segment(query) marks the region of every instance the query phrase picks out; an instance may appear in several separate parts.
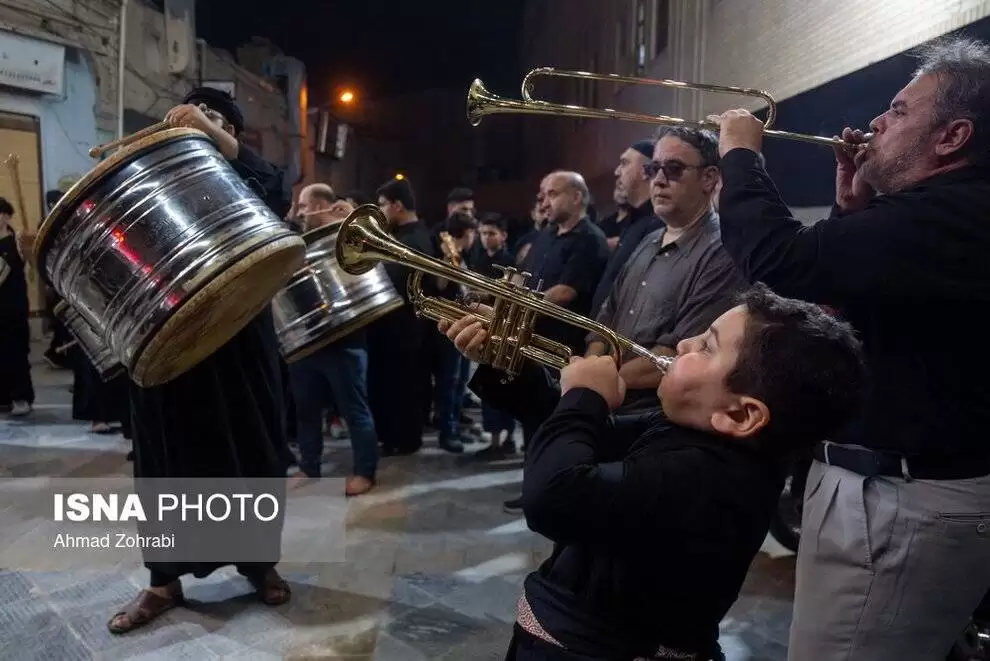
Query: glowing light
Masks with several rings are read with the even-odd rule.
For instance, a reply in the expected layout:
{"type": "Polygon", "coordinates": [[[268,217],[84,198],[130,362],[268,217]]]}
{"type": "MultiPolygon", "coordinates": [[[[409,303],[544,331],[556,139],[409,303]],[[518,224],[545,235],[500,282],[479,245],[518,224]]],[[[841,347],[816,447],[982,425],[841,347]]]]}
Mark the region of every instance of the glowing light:
{"type": "Polygon", "coordinates": [[[395,179],[400,181],[405,179],[405,175],[401,173],[397,173],[395,176],[395,179]]]}
{"type": "Polygon", "coordinates": [[[340,94],[339,98],[340,102],[346,104],[350,104],[354,102],[355,98],[355,94],[349,90],[345,90],[340,94]]]}

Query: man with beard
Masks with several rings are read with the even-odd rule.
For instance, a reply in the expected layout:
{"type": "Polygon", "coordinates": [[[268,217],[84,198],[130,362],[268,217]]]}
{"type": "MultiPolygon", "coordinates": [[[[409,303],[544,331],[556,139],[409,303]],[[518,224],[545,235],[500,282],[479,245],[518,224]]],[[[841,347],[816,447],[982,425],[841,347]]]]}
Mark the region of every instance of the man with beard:
{"type": "MultiPolygon", "coordinates": [[[[983,434],[990,425],[990,390],[986,386],[990,355],[980,348],[984,312],[990,301],[990,224],[990,46],[958,38],[928,46],[913,79],[895,95],[888,109],[869,123],[874,134],[865,148],[837,147],[836,200],[832,215],[808,228],[793,218],[758,159],[763,137],[762,123],[743,109],[712,118],[721,128],[723,188],[720,206],[724,246],[750,279],[766,282],[783,295],[834,306],[862,335],[871,382],[860,415],[841,433],[816,446],[806,491],[788,658],[796,660],[918,661],[943,658],[990,586],[988,535],[990,528],[990,449],[983,434]]],[[[863,133],[846,128],[842,136],[847,142],[864,143],[863,133]]]]}
{"type": "Polygon", "coordinates": [[[597,314],[611,290],[616,278],[622,267],[630,258],[633,252],[646,235],[661,227],[662,223],[655,215],[650,195],[651,179],[645,172],[645,166],[653,159],[655,140],[644,140],[636,143],[622,153],[614,173],[616,178],[613,196],[619,208],[616,213],[603,220],[600,225],[607,238],[612,253],[595,291],[591,308],[592,314],[597,314]]]}
{"type": "MultiPolygon", "coordinates": [[[[134,478],[285,478],[287,467],[282,375],[279,347],[269,306],[221,348],[186,373],[163,385],[145,388],[130,384],[135,459],[134,478]]],[[[282,172],[256,155],[236,138],[243,130],[243,116],[230,96],[213,88],[198,88],[189,93],[182,104],[169,110],[165,119],[171,126],[196,128],[206,133],[229,163],[250,184],[280,218],[289,210],[282,186],[282,172]]],[[[121,635],[145,624],[184,601],[180,577],[191,574],[201,579],[227,563],[170,563],[144,562],[150,573],[150,584],[108,621],[110,632],[121,635]]],[[[289,600],[290,588],[275,569],[275,561],[235,564],[239,572],[247,578],[264,604],[279,605],[289,600]]]]}

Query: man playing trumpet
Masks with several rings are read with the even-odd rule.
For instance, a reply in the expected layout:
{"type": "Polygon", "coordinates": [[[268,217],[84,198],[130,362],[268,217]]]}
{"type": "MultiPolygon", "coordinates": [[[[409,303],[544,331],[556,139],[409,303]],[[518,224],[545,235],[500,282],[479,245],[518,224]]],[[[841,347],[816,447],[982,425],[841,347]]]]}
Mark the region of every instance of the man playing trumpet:
{"type": "MultiPolygon", "coordinates": [[[[789,658],[801,661],[921,661],[943,658],[990,585],[990,449],[983,434],[990,423],[990,390],[985,386],[990,360],[979,339],[990,291],[986,262],[990,246],[990,45],[960,38],[927,46],[915,76],[869,124],[874,135],[864,149],[836,149],[836,199],[831,216],[808,228],[793,218],[759,160],[763,125],[745,110],[732,110],[720,116],[723,187],[720,203],[724,246],[750,280],[765,282],[783,294],[833,306],[862,333],[872,379],[862,412],[844,432],[816,447],[805,498],[789,658]]],[[[843,139],[862,144],[863,133],[846,128],[843,139]]]]}

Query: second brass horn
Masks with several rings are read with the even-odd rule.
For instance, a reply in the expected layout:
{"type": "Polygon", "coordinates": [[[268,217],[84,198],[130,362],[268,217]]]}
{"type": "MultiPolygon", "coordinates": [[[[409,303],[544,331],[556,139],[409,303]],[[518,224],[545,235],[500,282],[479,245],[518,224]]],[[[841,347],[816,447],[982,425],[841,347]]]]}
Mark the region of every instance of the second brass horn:
{"type": "MultiPolygon", "coordinates": [[[[597,119],[612,119],[670,126],[687,126],[718,131],[717,125],[708,121],[699,121],[665,115],[655,115],[604,108],[597,108],[548,102],[533,97],[534,79],[539,76],[657,86],[679,89],[690,89],[760,98],[768,104],[767,118],[764,122],[764,135],[826,146],[840,146],[858,148],[861,143],[852,143],[839,139],[798,133],[770,128],[776,119],[776,101],[769,92],[759,89],[659,79],[653,79],[542,67],[531,70],[524,78],[522,84],[522,100],[501,98],[487,90],[481,80],[475,79],[469,88],[467,100],[467,115],[471,124],[477,127],[484,115],[497,114],[537,114],[597,119]]],[[[873,136],[868,132],[863,139],[867,141],[873,136]]]]}
{"type": "Polygon", "coordinates": [[[533,333],[533,329],[538,316],[547,316],[602,336],[618,364],[624,351],[646,359],[665,373],[673,359],[657,355],[619,335],[605,326],[547,301],[543,295],[513,281],[513,276],[520,275],[513,268],[505,268],[505,278],[497,280],[455,267],[403,245],[385,231],[386,219],[375,205],[363,205],[352,212],[342,223],[338,232],[336,255],[338,265],[345,271],[359,276],[383,260],[404,265],[415,271],[408,280],[409,297],[418,314],[436,321],[446,320],[453,322],[469,314],[480,316],[488,334],[480,362],[505,372],[511,377],[518,374],[526,358],[560,369],[567,365],[572,355],[568,346],[533,333]],[[482,313],[447,299],[425,296],[420,285],[423,272],[464,285],[469,290],[490,295],[494,298],[491,313],[482,313]]]}

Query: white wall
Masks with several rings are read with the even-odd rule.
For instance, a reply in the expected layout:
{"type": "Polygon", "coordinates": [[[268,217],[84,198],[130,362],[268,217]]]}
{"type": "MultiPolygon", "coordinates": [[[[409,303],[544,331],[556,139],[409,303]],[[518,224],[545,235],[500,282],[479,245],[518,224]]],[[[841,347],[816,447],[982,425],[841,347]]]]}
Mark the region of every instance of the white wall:
{"type": "MultiPolygon", "coordinates": [[[[707,82],[766,89],[778,99],[785,99],[917,46],[922,43],[990,15],[990,2],[981,0],[701,0],[706,4],[704,60],[700,70],[707,82]]],[[[709,97],[703,103],[703,113],[724,110],[724,102],[709,97]]]]}

